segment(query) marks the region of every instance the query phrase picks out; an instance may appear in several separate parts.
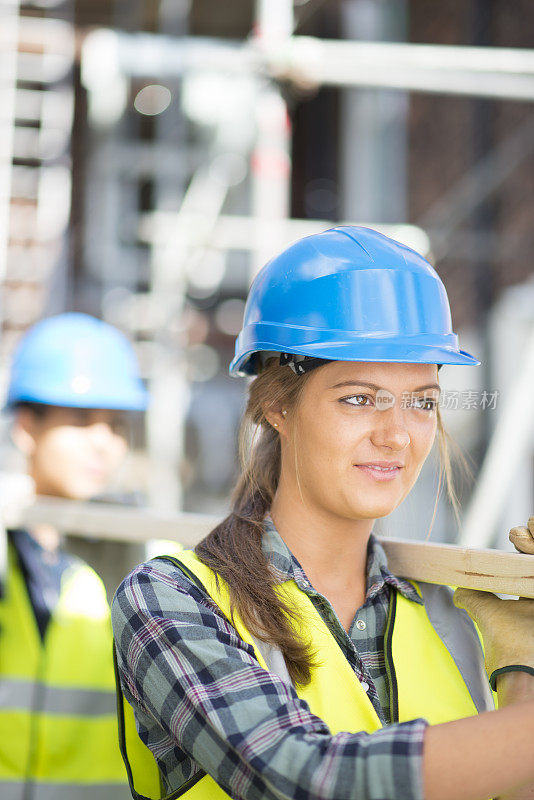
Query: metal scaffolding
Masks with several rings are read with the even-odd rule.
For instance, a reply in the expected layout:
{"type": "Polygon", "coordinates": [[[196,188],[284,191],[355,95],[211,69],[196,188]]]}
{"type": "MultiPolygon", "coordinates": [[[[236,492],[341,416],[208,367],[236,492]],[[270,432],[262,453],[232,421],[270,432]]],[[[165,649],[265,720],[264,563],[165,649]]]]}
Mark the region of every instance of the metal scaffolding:
{"type": "MultiPolygon", "coordinates": [[[[296,35],[293,0],[256,0],[254,35],[244,42],[191,36],[183,14],[172,33],[142,33],[96,30],[85,36],[81,52],[81,76],[87,93],[90,130],[85,209],[84,251],[87,267],[85,282],[88,309],[129,330],[135,339],[153,399],[148,421],[150,500],[155,509],[179,509],[183,501],[178,467],[184,453],[184,419],[190,394],[183,327],[175,322],[182,315],[190,276],[203,270],[210,259],[219,261],[226,272],[234,251],[245,250],[249,258],[248,279],[273,255],[292,240],[325,227],[324,220],[290,218],[291,131],[283,84],[307,90],[324,86],[355,89],[434,93],[530,102],[534,99],[534,50],[323,39],[296,35]],[[149,135],[140,135],[141,124],[131,111],[133,95],[158,80],[171,85],[175,130],[156,119],[149,135]],[[208,108],[193,105],[195,96],[207,96],[208,108]],[[140,203],[142,191],[153,193],[152,203],[140,203]],[[222,93],[234,112],[219,107],[222,93]],[[195,124],[201,132],[196,138],[186,134],[195,124]]],[[[8,93],[2,114],[13,125],[39,120],[40,134],[30,126],[17,139],[18,153],[11,153],[13,135],[1,138],[6,154],[0,175],[0,260],[7,237],[6,208],[11,207],[10,258],[3,272],[13,294],[21,291],[29,247],[40,267],[41,283],[48,275],[68,218],[68,156],[73,90],[66,78],[73,63],[73,34],[66,23],[44,20],[42,53],[24,52],[18,62],[19,82],[38,68],[47,90],[19,89],[14,99],[13,46],[3,76],[8,93]],[[29,245],[16,231],[36,230],[29,245]],[[36,157],[39,167],[21,165],[20,159],[36,157]]],[[[436,221],[450,233],[479,200],[480,189],[489,193],[530,150],[533,139],[529,121],[460,182],[428,215],[423,226],[371,224],[425,254],[446,252],[447,238],[436,221]]],[[[510,452],[519,452],[518,424],[511,433],[508,421],[517,409],[502,414],[482,477],[462,531],[466,542],[487,543],[493,534],[506,496],[490,487],[504,484],[503,472],[510,452]],[[481,506],[485,511],[484,533],[474,533],[481,506]]],[[[18,20],[35,45],[30,21],[18,20]]],[[[14,2],[11,23],[4,31],[13,31],[18,17],[14,2]]],[[[399,132],[405,123],[399,103],[399,132]]],[[[11,350],[13,340],[7,337],[2,346],[11,350]]],[[[33,321],[20,315],[17,326],[33,321]]]]}
{"type": "MultiPolygon", "coordinates": [[[[0,26],[1,65],[0,78],[2,88],[0,154],[0,278],[1,304],[0,385],[5,383],[8,356],[22,331],[39,318],[49,303],[51,281],[58,266],[65,257],[66,237],[70,211],[70,144],[73,110],[73,91],[71,77],[74,60],[74,31],[72,25],[62,20],[20,16],[18,2],[2,3],[0,26]]],[[[55,300],[61,308],[62,287],[55,282],[55,300]]]]}

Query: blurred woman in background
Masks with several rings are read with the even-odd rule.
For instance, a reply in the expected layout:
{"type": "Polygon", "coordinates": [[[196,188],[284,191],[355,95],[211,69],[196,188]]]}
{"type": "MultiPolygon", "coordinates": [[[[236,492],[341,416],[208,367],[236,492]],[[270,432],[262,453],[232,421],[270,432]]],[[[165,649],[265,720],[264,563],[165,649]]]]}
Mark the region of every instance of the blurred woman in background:
{"type": "MultiPolygon", "coordinates": [[[[0,797],[9,800],[121,800],[129,795],[127,779],[117,742],[110,610],[103,583],[92,567],[65,551],[59,533],[52,525],[40,524],[8,530],[7,575],[0,574],[0,797]]],[[[39,321],[20,340],[11,367],[7,403],[13,414],[12,439],[27,461],[27,471],[37,494],[84,501],[101,493],[115,475],[128,450],[128,413],[145,410],[147,399],[132,346],[119,330],[87,314],[65,313],[39,321]]]]}

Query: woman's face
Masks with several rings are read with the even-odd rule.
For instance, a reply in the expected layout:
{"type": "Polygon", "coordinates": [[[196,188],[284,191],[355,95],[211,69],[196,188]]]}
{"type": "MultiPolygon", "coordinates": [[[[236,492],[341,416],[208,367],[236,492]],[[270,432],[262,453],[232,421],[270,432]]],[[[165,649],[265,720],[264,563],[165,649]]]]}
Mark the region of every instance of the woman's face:
{"type": "Polygon", "coordinates": [[[304,503],[321,507],[323,511],[348,519],[374,519],[388,515],[402,502],[412,488],[431,449],[436,434],[439,391],[436,365],[424,364],[361,362],[332,362],[311,372],[307,380],[297,407],[281,421],[283,467],[298,485],[304,503]]]}
{"type": "Polygon", "coordinates": [[[31,409],[19,409],[14,438],[29,457],[29,469],[35,484],[37,493],[82,500],[95,496],[105,489],[126,455],[127,449],[126,412],[46,406],[38,417],[31,409]]]}

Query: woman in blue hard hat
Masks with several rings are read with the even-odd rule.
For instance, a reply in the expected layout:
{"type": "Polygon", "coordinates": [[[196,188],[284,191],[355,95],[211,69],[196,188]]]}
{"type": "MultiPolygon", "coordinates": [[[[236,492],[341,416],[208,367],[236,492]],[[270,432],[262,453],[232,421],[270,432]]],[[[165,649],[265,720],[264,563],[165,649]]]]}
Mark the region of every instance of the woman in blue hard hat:
{"type": "MultiPolygon", "coordinates": [[[[91,567],[61,550],[58,533],[50,526],[37,525],[30,530],[8,531],[8,567],[0,598],[0,797],[33,800],[113,800],[129,796],[126,775],[117,744],[114,682],[111,644],[110,612],[103,583],[91,567]]],[[[13,413],[12,438],[26,457],[37,494],[83,500],[103,492],[127,452],[126,419],[128,412],[144,410],[147,399],[132,347],[120,331],[86,314],[66,313],[40,321],[25,334],[13,357],[7,402],[13,413]]]]}
{"type": "Polygon", "coordinates": [[[297,798],[301,800],[375,800],[519,798],[530,796],[534,782],[534,601],[520,601],[521,614],[512,614],[508,602],[463,591],[455,603],[468,606],[486,635],[486,674],[479,639],[467,613],[454,605],[449,588],[410,581],[389,572],[384,552],[372,532],[374,521],[392,512],[410,492],[438,434],[446,475],[451,475],[439,411],[438,365],[480,363],[457,346],[444,287],[432,267],[415,252],[372,230],[344,226],[299,241],[263,268],[251,287],[231,373],[253,375],[244,422],[245,459],[230,513],[193,551],[140,565],[118,588],[112,611],[118,667],[123,693],[134,710],[139,734],[157,761],[164,788],[146,785],[141,758],[126,758],[134,797],[241,798],[297,798]],[[493,706],[488,675],[504,708],[486,714],[493,706]]]}
{"type": "Polygon", "coordinates": [[[84,499],[100,494],[107,486],[127,452],[127,412],[142,411],[146,406],[146,392],[139,377],[138,368],[131,345],[119,331],[102,321],[81,313],[66,313],[40,321],[23,338],[14,356],[9,382],[7,405],[15,410],[12,438],[28,460],[28,470],[35,482],[37,494],[84,499]]]}

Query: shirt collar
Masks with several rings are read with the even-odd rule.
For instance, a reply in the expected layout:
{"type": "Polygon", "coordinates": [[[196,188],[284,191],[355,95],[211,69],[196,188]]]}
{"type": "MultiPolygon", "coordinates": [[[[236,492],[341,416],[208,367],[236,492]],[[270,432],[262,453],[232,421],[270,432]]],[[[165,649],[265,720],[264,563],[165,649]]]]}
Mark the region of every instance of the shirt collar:
{"type": "MultiPolygon", "coordinates": [[[[271,517],[267,515],[264,520],[264,535],[262,541],[262,548],[271,565],[276,577],[282,582],[293,579],[303,591],[308,592],[313,588],[302,567],[290,550],[278,532],[271,517]]],[[[387,567],[387,558],[383,548],[375,536],[371,534],[368,545],[367,572],[367,585],[366,600],[371,599],[384,590],[386,585],[394,586],[405,598],[423,605],[422,600],[414,586],[407,580],[393,575],[387,567]]]]}

